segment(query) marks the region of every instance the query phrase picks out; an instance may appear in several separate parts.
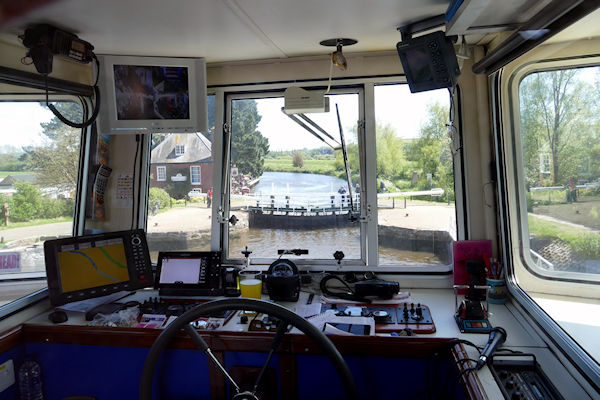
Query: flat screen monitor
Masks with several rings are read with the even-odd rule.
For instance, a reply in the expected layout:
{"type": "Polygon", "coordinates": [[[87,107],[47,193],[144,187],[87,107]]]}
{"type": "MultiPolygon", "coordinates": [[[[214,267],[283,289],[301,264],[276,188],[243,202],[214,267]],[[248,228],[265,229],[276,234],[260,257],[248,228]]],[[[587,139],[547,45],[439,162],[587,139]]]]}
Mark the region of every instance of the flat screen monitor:
{"type": "Polygon", "coordinates": [[[120,56],[100,56],[100,74],[99,78],[101,106],[98,122],[99,132],[109,134],[170,133],[207,132],[206,79],[206,68],[204,59],[120,56]]]}
{"type": "Polygon", "coordinates": [[[159,294],[169,296],[212,296],[224,294],[223,281],[223,277],[220,252],[205,252],[173,251],[171,252],[159,252],[158,259],[155,288],[159,289],[159,294]]]}
{"type": "Polygon", "coordinates": [[[76,237],[47,240],[44,244],[44,250],[49,293],[51,305],[56,306],[80,300],[107,295],[118,291],[133,290],[153,286],[153,275],[149,253],[144,230],[131,230],[76,237]]]}
{"type": "Polygon", "coordinates": [[[450,39],[445,36],[443,32],[438,31],[430,34],[410,39],[397,43],[397,49],[409,87],[412,93],[452,87],[457,84],[457,78],[460,74],[460,72],[453,45],[450,39]]]}

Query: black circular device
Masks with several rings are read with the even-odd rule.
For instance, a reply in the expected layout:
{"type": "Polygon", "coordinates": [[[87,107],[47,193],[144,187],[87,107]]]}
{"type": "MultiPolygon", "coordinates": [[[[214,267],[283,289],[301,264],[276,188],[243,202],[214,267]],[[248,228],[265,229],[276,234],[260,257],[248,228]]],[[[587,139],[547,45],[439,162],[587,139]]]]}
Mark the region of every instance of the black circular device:
{"type": "Polygon", "coordinates": [[[282,277],[285,276],[289,277],[298,274],[298,270],[295,264],[291,260],[285,259],[279,259],[271,264],[268,270],[268,274],[274,276],[278,276],[282,277]]]}
{"type": "Polygon", "coordinates": [[[61,310],[56,310],[50,314],[49,313],[48,318],[52,323],[56,324],[65,322],[69,319],[65,311],[61,310]]]}
{"type": "Polygon", "coordinates": [[[290,302],[298,300],[300,289],[300,278],[298,269],[292,261],[287,259],[278,259],[271,264],[265,277],[265,281],[270,299],[274,301],[288,301],[290,302]]]}

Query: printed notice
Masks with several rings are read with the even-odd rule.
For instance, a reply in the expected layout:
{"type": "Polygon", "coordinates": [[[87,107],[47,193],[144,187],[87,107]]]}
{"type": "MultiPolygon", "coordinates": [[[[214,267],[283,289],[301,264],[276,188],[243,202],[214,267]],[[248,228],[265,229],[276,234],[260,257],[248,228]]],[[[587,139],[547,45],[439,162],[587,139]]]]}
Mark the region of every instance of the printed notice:
{"type": "Polygon", "coordinates": [[[133,205],[133,174],[118,174],[117,179],[116,194],[115,203],[115,207],[120,208],[131,208],[133,205]]]}
{"type": "Polygon", "coordinates": [[[20,254],[16,252],[4,252],[0,254],[0,273],[7,273],[20,272],[21,268],[20,263],[20,254]]]}

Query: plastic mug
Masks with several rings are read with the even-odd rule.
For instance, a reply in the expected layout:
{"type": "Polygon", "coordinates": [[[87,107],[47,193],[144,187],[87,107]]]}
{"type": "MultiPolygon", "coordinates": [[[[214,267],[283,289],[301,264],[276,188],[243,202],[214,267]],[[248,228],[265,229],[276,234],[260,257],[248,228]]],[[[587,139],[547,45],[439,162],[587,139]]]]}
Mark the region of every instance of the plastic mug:
{"type": "Polygon", "coordinates": [[[241,297],[259,299],[261,299],[262,285],[262,281],[259,274],[258,278],[256,273],[241,272],[239,275],[239,284],[241,293],[241,297]]]}
{"type": "Polygon", "coordinates": [[[508,298],[508,291],[505,280],[501,280],[491,279],[486,279],[486,283],[489,287],[487,293],[487,299],[489,303],[496,304],[505,304],[508,298]]]}

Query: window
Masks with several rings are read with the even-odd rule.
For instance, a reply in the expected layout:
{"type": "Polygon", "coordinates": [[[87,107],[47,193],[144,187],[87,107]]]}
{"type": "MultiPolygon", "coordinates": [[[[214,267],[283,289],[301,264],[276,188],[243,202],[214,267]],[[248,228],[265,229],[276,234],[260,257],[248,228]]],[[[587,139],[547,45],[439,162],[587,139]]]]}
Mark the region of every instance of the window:
{"type": "MultiPolygon", "coordinates": [[[[0,130],[3,134],[0,150],[0,234],[3,240],[0,246],[0,305],[6,304],[46,286],[43,246],[43,238],[72,235],[80,153],[81,129],[70,128],[58,120],[42,103],[2,101],[0,105],[0,130]]],[[[54,104],[68,119],[81,122],[83,112],[79,103],[61,102],[54,104]]]]}
{"type": "Polygon", "coordinates": [[[598,326],[597,318],[589,317],[599,314],[598,287],[600,279],[600,171],[598,166],[600,142],[598,93],[600,73],[600,58],[597,54],[598,42],[598,13],[593,13],[554,36],[547,42],[516,59],[492,79],[497,109],[496,115],[502,114],[502,121],[495,121],[499,152],[498,167],[502,177],[498,193],[502,210],[503,250],[507,257],[509,284],[516,299],[590,379],[598,384],[600,380],[600,348],[597,344],[598,326]]]}
{"type": "Polygon", "coordinates": [[[600,107],[597,102],[597,86],[600,67],[566,68],[534,72],[524,77],[519,85],[519,108],[522,155],[519,163],[524,180],[521,184],[527,206],[527,218],[523,220],[523,236],[529,245],[523,248],[523,257],[533,269],[558,272],[565,277],[573,278],[580,274],[600,274],[600,134],[597,129],[600,107]]]}
{"type": "Polygon", "coordinates": [[[164,166],[157,166],[156,168],[157,176],[157,178],[156,176],[157,181],[165,181],[166,179],[166,167],[164,166]]]}
{"type": "Polygon", "coordinates": [[[213,155],[213,139],[215,128],[215,95],[208,95],[207,99],[209,132],[185,134],[155,134],[151,135],[150,172],[156,167],[156,176],[151,175],[149,180],[147,222],[146,228],[149,248],[152,260],[156,262],[158,252],[178,250],[208,251],[211,247],[211,227],[212,223],[211,212],[212,193],[213,155]]]}
{"type": "Polygon", "coordinates": [[[333,253],[339,250],[345,254],[345,262],[365,264],[365,240],[358,218],[351,220],[350,215],[359,215],[361,203],[359,189],[362,183],[362,172],[359,156],[359,140],[357,122],[360,118],[360,91],[330,94],[330,112],[288,116],[282,112],[284,97],[239,96],[230,98],[231,128],[230,186],[229,199],[230,212],[243,222],[229,228],[228,257],[234,259],[242,258],[241,252],[247,245],[254,259],[270,260],[278,257],[278,250],[299,248],[308,250],[308,256],[285,255],[289,258],[328,260],[333,263],[333,253]],[[348,155],[350,177],[348,181],[341,144],[340,126],[342,128],[348,155]],[[338,124],[336,108],[338,106],[340,119],[338,124]]]}
{"type": "Polygon", "coordinates": [[[196,185],[201,185],[202,181],[201,176],[201,167],[199,166],[190,166],[190,170],[191,184],[196,185]]]}
{"type": "Polygon", "coordinates": [[[406,84],[376,85],[375,93],[377,189],[379,265],[408,265],[445,266],[451,263],[451,242],[456,240],[456,214],[454,202],[454,180],[453,149],[447,126],[449,119],[449,94],[446,89],[412,94],[406,84]]]}

